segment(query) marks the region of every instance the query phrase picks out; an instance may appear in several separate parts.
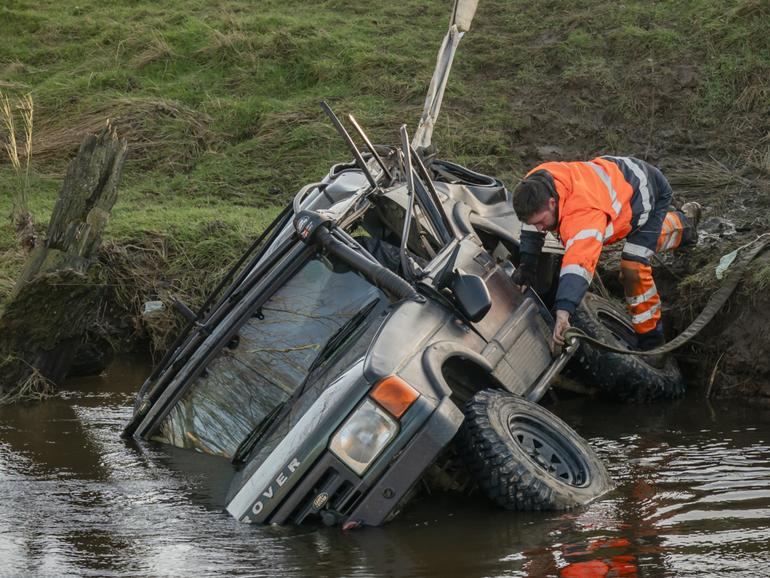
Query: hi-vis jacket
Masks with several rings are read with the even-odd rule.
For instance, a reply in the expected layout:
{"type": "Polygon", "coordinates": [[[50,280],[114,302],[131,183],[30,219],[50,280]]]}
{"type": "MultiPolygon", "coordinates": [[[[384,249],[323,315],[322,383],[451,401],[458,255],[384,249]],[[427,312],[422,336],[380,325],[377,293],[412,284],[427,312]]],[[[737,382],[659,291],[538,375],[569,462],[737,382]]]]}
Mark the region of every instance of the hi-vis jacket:
{"type": "MultiPolygon", "coordinates": [[[[558,234],[565,247],[555,304],[555,308],[565,310],[572,314],[582,299],[592,279],[603,245],[611,244],[642,228],[648,220],[661,193],[666,197],[670,196],[670,187],[660,172],[649,164],[633,157],[616,157],[602,156],[587,162],[548,162],[535,167],[527,176],[542,170],[552,178],[558,197],[558,234]]],[[[523,254],[538,254],[543,246],[544,234],[523,226],[520,249],[523,254]]],[[[648,263],[653,251],[648,247],[626,242],[622,258],[648,263]]]]}

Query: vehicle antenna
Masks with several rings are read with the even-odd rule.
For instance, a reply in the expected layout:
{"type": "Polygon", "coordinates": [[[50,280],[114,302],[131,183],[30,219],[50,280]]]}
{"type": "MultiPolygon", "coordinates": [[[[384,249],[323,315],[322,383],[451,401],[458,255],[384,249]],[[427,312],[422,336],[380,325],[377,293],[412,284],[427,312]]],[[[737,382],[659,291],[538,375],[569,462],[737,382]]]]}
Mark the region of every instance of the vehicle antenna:
{"type": "Polygon", "coordinates": [[[390,172],[386,167],[382,159],[375,149],[372,143],[352,114],[348,114],[348,119],[364,142],[367,148],[381,168],[389,181],[393,180],[390,172]]]}
{"type": "Polygon", "coordinates": [[[364,174],[373,189],[377,188],[377,184],[353,140],[338,118],[326,102],[322,101],[320,105],[322,109],[332,122],[335,128],[348,146],[353,155],[358,166],[364,174]]]}

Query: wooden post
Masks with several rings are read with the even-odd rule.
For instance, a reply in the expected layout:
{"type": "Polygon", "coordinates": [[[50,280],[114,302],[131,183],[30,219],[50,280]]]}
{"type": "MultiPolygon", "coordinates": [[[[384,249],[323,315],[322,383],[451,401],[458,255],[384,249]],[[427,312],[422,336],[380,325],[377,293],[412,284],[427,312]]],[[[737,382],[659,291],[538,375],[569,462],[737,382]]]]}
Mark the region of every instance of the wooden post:
{"type": "Polygon", "coordinates": [[[55,384],[61,382],[66,375],[74,354],[97,310],[102,290],[89,267],[100,245],[102,234],[117,196],[117,189],[128,146],[108,124],[99,135],[87,136],[69,167],[50,221],[45,242],[33,250],[14,289],[14,294],[0,318],[0,404],[41,397],[55,384]]]}

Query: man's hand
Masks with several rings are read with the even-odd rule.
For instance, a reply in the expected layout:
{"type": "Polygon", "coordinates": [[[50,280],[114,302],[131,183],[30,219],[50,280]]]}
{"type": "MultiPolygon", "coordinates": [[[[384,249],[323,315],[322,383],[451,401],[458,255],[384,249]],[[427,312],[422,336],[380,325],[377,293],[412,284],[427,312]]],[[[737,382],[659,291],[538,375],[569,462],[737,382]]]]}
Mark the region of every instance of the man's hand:
{"type": "Polygon", "coordinates": [[[527,264],[521,264],[514,272],[512,276],[513,282],[521,287],[522,294],[529,286],[531,286],[535,284],[537,277],[537,271],[536,266],[532,266],[527,264]]]}
{"type": "Polygon", "coordinates": [[[557,347],[561,347],[565,346],[564,331],[570,327],[569,318],[569,312],[562,310],[557,310],[556,312],[554,329],[551,347],[552,352],[555,353],[557,347]]]}

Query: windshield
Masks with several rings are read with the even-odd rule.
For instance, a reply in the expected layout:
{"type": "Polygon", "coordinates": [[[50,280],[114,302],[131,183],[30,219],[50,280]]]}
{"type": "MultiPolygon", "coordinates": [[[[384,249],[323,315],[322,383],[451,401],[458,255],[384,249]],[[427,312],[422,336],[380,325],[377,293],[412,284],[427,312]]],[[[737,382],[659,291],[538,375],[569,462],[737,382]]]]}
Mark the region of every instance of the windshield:
{"type": "Polygon", "coordinates": [[[319,354],[324,361],[330,356],[330,349],[347,344],[326,343],[340,337],[340,329],[359,312],[378,299],[385,300],[380,291],[352,271],[334,272],[324,260],[312,259],[267,301],[258,314],[250,319],[177,403],[161,425],[157,439],[166,443],[230,457],[239,445],[271,410],[290,397],[303,382],[312,368],[319,365],[319,354]]]}

